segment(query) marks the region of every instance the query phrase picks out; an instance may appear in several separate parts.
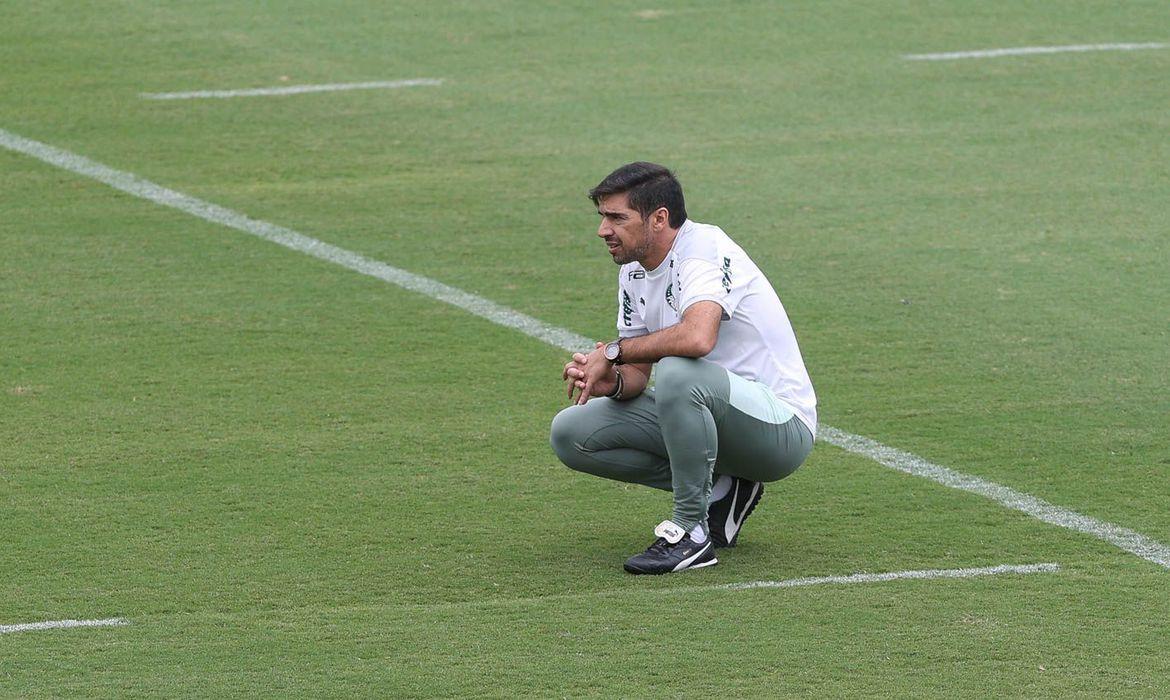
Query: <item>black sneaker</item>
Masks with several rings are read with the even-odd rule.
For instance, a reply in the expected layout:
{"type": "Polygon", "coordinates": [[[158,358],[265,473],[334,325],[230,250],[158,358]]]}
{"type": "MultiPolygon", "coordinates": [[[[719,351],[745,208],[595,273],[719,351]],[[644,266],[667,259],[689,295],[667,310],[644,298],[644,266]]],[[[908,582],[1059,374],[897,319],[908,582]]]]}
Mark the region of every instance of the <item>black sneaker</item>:
{"type": "Polygon", "coordinates": [[[626,571],[633,574],[662,574],[709,566],[717,563],[711,537],[701,544],[696,544],[689,535],[668,519],[654,528],[658,539],[644,552],[628,559],[624,566],[626,571]]]}
{"type": "Polygon", "coordinates": [[[762,498],[764,487],[763,483],[727,475],[733,481],[730,489],[724,497],[709,504],[708,515],[708,525],[709,537],[717,547],[734,547],[742,525],[762,498]]]}

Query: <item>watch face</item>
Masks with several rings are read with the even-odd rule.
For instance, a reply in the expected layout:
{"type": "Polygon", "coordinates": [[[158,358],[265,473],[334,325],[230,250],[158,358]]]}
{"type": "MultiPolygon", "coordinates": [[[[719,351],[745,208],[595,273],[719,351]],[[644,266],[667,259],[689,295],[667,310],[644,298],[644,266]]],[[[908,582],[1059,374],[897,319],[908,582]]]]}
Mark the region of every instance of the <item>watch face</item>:
{"type": "Polygon", "coordinates": [[[611,362],[617,359],[620,353],[620,345],[615,341],[606,345],[604,354],[607,360],[611,361],[611,362]]]}

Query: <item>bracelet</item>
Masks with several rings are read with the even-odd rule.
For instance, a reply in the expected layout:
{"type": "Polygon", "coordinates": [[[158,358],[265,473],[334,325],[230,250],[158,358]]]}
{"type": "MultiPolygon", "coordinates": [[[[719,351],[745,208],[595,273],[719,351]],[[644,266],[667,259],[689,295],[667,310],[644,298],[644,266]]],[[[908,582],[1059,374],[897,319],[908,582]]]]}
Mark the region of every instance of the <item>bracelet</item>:
{"type": "Polygon", "coordinates": [[[615,390],[605,396],[608,398],[618,400],[622,400],[622,392],[624,388],[624,381],[619,368],[615,364],[614,369],[617,378],[615,390]]]}

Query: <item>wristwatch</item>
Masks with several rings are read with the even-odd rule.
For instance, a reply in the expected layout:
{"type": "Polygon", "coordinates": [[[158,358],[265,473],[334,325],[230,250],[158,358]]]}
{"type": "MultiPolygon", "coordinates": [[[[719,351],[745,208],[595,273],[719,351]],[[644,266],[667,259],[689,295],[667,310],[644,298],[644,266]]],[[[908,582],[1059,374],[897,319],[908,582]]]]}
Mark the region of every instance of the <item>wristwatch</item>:
{"type": "Polygon", "coordinates": [[[604,347],[604,355],[607,360],[614,364],[622,364],[622,356],[621,339],[610,342],[604,347]]]}

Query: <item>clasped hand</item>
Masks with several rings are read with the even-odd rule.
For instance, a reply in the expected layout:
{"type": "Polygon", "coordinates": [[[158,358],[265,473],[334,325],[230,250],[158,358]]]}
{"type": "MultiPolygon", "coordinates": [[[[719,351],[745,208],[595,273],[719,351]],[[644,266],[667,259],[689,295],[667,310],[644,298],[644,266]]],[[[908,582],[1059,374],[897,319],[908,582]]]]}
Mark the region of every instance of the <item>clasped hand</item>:
{"type": "Polygon", "coordinates": [[[572,404],[583,405],[593,396],[604,396],[612,392],[616,387],[616,376],[611,362],[604,357],[605,343],[597,342],[594,350],[588,354],[574,353],[571,360],[564,366],[563,377],[567,386],[567,393],[572,404]],[[574,392],[579,392],[575,399],[574,392]]]}

